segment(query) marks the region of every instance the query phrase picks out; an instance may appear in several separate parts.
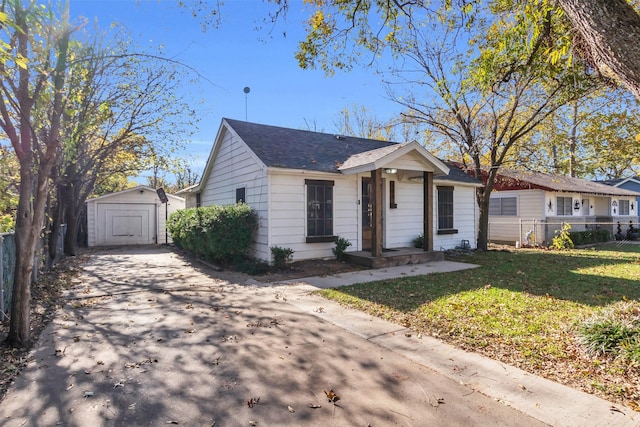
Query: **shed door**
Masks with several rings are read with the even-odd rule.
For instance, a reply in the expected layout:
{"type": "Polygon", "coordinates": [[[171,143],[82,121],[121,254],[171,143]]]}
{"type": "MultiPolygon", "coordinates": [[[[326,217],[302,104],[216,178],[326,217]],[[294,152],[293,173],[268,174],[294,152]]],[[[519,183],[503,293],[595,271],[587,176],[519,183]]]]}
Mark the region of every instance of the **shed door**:
{"type": "Polygon", "coordinates": [[[97,245],[125,245],[148,244],[156,243],[156,204],[132,204],[100,203],[97,207],[97,245]]]}

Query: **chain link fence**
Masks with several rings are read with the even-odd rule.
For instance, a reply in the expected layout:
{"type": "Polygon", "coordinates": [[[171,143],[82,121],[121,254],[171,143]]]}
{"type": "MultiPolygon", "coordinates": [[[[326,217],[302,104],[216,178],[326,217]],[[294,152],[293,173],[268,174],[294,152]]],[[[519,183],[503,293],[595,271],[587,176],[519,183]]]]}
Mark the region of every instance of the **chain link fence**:
{"type": "Polygon", "coordinates": [[[598,217],[576,220],[565,217],[553,217],[545,219],[520,219],[516,220],[496,219],[490,219],[489,226],[489,240],[496,243],[527,246],[540,245],[545,246],[551,243],[557,231],[561,230],[564,224],[570,224],[572,232],[591,230],[608,230],[611,239],[626,239],[629,231],[636,231],[640,229],[637,218],[633,220],[625,219],[618,220],[611,217],[598,217]]]}
{"type": "MultiPolygon", "coordinates": [[[[13,286],[15,274],[16,256],[15,233],[2,233],[0,236],[0,323],[9,320],[9,315],[11,306],[13,286]]],[[[45,249],[44,240],[40,241],[37,247],[32,278],[33,281],[37,280],[40,268],[46,265],[52,265],[58,262],[64,252],[64,238],[66,231],[66,225],[62,225],[59,231],[56,242],[56,259],[49,259],[49,253],[45,249]]]]}
{"type": "Polygon", "coordinates": [[[15,243],[15,235],[12,233],[4,233],[0,235],[0,260],[1,264],[0,273],[0,321],[4,321],[9,319],[8,313],[10,309],[15,269],[16,252],[15,243]]]}

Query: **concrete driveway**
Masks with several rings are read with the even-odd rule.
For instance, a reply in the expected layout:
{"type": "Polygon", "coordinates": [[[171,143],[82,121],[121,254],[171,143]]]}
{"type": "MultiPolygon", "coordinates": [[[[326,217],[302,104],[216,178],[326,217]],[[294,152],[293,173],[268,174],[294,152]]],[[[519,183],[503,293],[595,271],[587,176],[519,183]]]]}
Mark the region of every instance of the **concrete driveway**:
{"type": "MultiPolygon", "coordinates": [[[[217,426],[487,426],[535,426],[544,424],[497,401],[317,316],[311,311],[290,303],[291,292],[288,286],[264,286],[242,283],[241,276],[227,276],[204,269],[163,247],[137,247],[93,252],[84,267],[78,284],[66,294],[66,303],[42,334],[33,352],[31,361],[0,405],[0,424],[7,426],[89,426],[160,425],[217,426]],[[331,403],[324,394],[332,390],[340,399],[331,403]]],[[[322,311],[320,299],[315,310],[322,311]]]]}

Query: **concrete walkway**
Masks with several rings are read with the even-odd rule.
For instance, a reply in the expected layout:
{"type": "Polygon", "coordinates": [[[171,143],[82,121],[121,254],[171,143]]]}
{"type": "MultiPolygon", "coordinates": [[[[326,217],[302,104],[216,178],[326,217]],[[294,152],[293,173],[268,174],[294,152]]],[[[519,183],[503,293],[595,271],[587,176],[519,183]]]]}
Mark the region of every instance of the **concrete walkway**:
{"type": "Polygon", "coordinates": [[[310,278],[303,281],[266,285],[204,269],[161,247],[104,250],[91,255],[76,286],[67,293],[65,304],[42,334],[31,355],[31,361],[0,404],[0,426],[128,426],[132,425],[255,426],[434,426],[639,425],[638,417],[630,410],[587,395],[469,353],[461,352],[429,338],[407,337],[402,328],[309,294],[310,290],[334,284],[423,273],[422,268],[444,269],[468,267],[457,263],[406,267],[337,275],[333,278],[310,278]],[[340,399],[330,403],[324,392],[332,390],[340,399]]]}
{"type": "Polygon", "coordinates": [[[312,295],[312,291],[325,288],[392,278],[442,272],[448,272],[478,267],[474,265],[445,261],[421,265],[394,267],[378,270],[370,270],[324,277],[314,277],[281,283],[290,287],[287,292],[290,303],[367,340],[396,353],[412,361],[429,368],[450,379],[547,424],[554,426],[640,426],[640,415],[628,408],[543,378],[486,357],[459,349],[429,336],[417,336],[408,329],[387,321],[344,307],[337,303],[312,295]]]}

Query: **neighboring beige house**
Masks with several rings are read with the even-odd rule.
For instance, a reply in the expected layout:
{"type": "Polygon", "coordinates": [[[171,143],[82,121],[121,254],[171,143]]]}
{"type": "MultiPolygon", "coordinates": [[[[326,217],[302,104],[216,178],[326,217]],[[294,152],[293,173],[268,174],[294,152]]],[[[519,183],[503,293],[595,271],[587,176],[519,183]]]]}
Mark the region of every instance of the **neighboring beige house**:
{"type": "Polygon", "coordinates": [[[412,240],[425,231],[426,251],[455,248],[465,240],[475,249],[478,213],[475,198],[475,189],[482,184],[460,170],[437,159],[416,142],[398,143],[290,129],[223,118],[199,186],[189,189],[194,205],[197,196],[203,206],[233,204],[244,201],[258,213],[259,224],[251,256],[268,262],[271,258],[270,247],[277,246],[294,249],[294,260],[332,257],[336,237],[347,238],[351,244],[347,251],[371,251],[372,256],[380,256],[383,250],[412,246],[412,240]]]}
{"type": "Polygon", "coordinates": [[[156,190],[146,186],[136,187],[94,198],[87,201],[87,222],[88,246],[123,245],[154,244],[172,243],[171,237],[166,230],[166,218],[174,211],[185,208],[185,199],[166,193],[167,203],[162,203],[156,190]]]}
{"type": "Polygon", "coordinates": [[[195,184],[176,192],[175,195],[181,197],[185,198],[185,208],[200,207],[200,193],[196,192],[199,187],[199,184],[195,184]]]}
{"type": "Polygon", "coordinates": [[[489,236],[491,241],[513,243],[517,242],[542,244],[549,243],[563,223],[570,223],[573,231],[581,231],[590,228],[608,229],[614,235],[619,221],[624,233],[628,227],[629,221],[637,222],[638,214],[638,207],[636,199],[639,193],[594,182],[565,176],[526,171],[517,171],[504,169],[500,171],[494,190],[491,195],[489,225],[489,236]]]}

